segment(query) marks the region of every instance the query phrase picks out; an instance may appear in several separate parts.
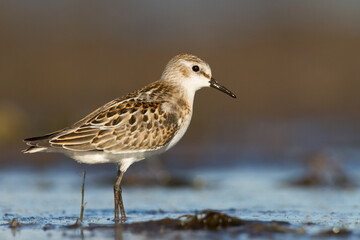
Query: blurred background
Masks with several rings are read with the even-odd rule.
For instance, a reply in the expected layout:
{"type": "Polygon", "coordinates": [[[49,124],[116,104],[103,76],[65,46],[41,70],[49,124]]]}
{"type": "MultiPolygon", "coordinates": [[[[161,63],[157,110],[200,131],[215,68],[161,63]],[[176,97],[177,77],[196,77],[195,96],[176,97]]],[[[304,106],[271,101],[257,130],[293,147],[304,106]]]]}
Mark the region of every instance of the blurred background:
{"type": "Polygon", "coordinates": [[[52,154],[23,155],[20,151],[26,147],[22,139],[51,132],[71,124],[105,103],[159,79],[165,64],[177,53],[193,53],[210,63],[214,77],[237,95],[237,100],[212,89],[203,89],[197,93],[192,123],[184,137],[176,146],[161,157],[174,166],[219,165],[230,167],[239,163],[294,163],[318,152],[326,152],[344,161],[356,161],[360,144],[359,108],[360,70],[360,1],[188,1],[54,1],[37,0],[33,1],[6,1],[0,3],[0,165],[38,164],[45,166],[70,160],[62,155],[52,154]]]}

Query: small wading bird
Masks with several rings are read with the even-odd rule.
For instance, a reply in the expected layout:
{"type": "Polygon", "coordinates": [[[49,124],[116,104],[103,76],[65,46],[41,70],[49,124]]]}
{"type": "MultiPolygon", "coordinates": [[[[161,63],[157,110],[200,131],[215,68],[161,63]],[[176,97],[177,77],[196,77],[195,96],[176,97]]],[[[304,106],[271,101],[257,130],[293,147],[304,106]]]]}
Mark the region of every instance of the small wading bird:
{"type": "Polygon", "coordinates": [[[194,55],[186,54],[180,54],[170,60],[162,74],[161,79],[125,96],[114,100],[104,105],[71,126],[55,132],[42,136],[30,138],[24,140],[30,147],[23,151],[27,153],[46,152],[58,152],[63,153],[81,163],[93,164],[106,163],[118,163],[118,175],[114,187],[115,221],[119,221],[119,206],[121,213],[121,217],[124,222],[126,217],[122,199],[121,181],[125,172],[132,163],[142,160],[150,156],[164,152],[176,144],[185,133],[191,121],[194,97],[196,91],[203,87],[213,87],[235,98],[234,94],[215,80],[212,76],[209,64],[194,55]]]}

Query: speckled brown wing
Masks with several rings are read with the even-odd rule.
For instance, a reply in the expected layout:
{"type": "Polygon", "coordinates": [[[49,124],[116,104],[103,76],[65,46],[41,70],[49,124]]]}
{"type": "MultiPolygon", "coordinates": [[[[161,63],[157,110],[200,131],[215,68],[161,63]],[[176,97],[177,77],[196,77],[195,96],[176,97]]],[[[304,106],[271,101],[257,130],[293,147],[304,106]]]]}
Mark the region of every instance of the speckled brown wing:
{"type": "Polygon", "coordinates": [[[173,113],[168,113],[161,110],[161,105],[165,102],[159,101],[150,102],[132,99],[128,99],[114,104],[87,119],[73,129],[69,129],[63,134],[59,134],[51,139],[49,141],[52,147],[59,148],[59,147],[75,151],[83,151],[100,150],[108,152],[117,153],[138,150],[156,150],[167,144],[174,136],[179,128],[177,115],[173,113]]]}

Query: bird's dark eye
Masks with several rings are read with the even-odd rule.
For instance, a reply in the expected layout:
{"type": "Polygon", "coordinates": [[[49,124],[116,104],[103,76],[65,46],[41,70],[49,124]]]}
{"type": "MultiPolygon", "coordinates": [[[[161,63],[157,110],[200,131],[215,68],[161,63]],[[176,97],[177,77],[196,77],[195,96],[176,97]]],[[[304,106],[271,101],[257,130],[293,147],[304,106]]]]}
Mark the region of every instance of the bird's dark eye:
{"type": "Polygon", "coordinates": [[[192,67],[192,69],[194,72],[198,72],[199,70],[199,66],[196,65],[192,67]]]}

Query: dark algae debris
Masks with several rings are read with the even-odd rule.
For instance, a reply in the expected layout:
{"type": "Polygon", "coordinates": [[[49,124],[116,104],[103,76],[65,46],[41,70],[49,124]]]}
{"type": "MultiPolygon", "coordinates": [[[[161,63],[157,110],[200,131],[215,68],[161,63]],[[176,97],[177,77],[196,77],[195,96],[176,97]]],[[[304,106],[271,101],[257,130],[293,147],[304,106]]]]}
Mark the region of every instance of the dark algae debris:
{"type": "MultiPolygon", "coordinates": [[[[236,234],[263,235],[279,234],[283,233],[300,234],[304,234],[305,230],[302,228],[297,228],[291,227],[290,223],[283,221],[261,221],[243,220],[217,211],[209,210],[205,210],[194,214],[184,215],[176,219],[166,218],[158,220],[152,220],[144,222],[129,223],[122,224],[121,227],[123,231],[130,231],[134,233],[153,233],[177,231],[195,231],[199,230],[204,231],[223,231],[230,230],[236,234]]],[[[92,224],[87,228],[90,230],[94,230],[98,229],[116,227],[117,225],[110,226],[108,225],[100,225],[92,224]]]]}
{"type": "Polygon", "coordinates": [[[343,237],[348,236],[352,234],[352,231],[349,230],[344,228],[339,228],[335,227],[329,230],[318,233],[317,236],[322,237],[340,236],[338,237],[342,236],[343,237]]]}
{"type": "Polygon", "coordinates": [[[177,228],[183,230],[196,230],[200,229],[217,230],[233,226],[243,226],[246,222],[238,218],[229,216],[225,214],[215,211],[209,210],[205,210],[193,215],[184,215],[178,219],[177,228]]]}

